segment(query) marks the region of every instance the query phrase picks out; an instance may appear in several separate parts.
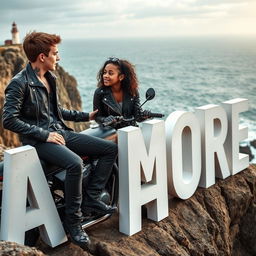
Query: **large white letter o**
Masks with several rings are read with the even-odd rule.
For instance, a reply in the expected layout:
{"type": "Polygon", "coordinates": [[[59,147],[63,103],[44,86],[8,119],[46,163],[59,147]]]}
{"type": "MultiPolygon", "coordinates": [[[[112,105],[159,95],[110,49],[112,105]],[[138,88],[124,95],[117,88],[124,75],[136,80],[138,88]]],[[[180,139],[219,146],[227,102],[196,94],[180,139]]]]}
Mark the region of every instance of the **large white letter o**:
{"type": "Polygon", "coordinates": [[[199,121],[193,113],[181,111],[175,111],[169,115],[166,121],[166,135],[167,157],[168,186],[169,194],[183,199],[187,199],[193,195],[197,188],[199,183],[201,172],[201,150],[200,127],[199,121]]]}

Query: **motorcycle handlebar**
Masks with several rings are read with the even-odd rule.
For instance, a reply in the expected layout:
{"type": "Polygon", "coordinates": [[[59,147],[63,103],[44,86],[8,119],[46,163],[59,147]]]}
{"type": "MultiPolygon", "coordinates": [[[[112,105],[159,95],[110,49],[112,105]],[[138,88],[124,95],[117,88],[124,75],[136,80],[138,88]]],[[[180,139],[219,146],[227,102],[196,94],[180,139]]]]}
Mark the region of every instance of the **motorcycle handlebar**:
{"type": "Polygon", "coordinates": [[[164,114],[159,113],[155,113],[149,112],[149,113],[148,117],[152,118],[157,117],[155,118],[160,118],[164,117],[164,114]]]}
{"type": "MultiPolygon", "coordinates": [[[[128,124],[134,121],[136,121],[136,119],[134,117],[130,118],[125,118],[122,116],[115,116],[115,119],[111,121],[107,122],[103,122],[102,125],[103,127],[110,126],[116,123],[120,123],[123,122],[128,124]]],[[[143,111],[141,117],[144,118],[160,118],[164,117],[164,114],[158,113],[153,113],[149,111],[145,111],[147,110],[143,111]]]]}
{"type": "Polygon", "coordinates": [[[116,122],[114,119],[113,121],[105,122],[102,123],[102,125],[103,127],[110,126],[116,122]]]}
{"type": "Polygon", "coordinates": [[[124,118],[121,116],[116,116],[115,115],[114,120],[107,122],[103,122],[102,125],[104,127],[113,125],[115,123],[122,121],[124,118]]]}

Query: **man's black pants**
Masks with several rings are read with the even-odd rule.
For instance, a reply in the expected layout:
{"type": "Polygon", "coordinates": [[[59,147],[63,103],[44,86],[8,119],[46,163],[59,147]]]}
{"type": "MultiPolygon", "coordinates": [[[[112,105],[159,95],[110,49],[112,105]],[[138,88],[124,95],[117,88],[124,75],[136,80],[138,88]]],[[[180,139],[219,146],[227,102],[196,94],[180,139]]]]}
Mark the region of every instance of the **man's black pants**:
{"type": "Polygon", "coordinates": [[[113,142],[95,137],[66,130],[57,131],[65,138],[66,145],[60,145],[53,143],[46,142],[42,143],[38,143],[35,145],[39,158],[47,162],[48,163],[56,165],[66,169],[65,192],[66,210],[65,208],[66,216],[66,222],[69,224],[76,224],[81,221],[81,215],[82,187],[82,160],[79,156],[97,156],[99,160],[98,161],[95,169],[90,179],[87,190],[93,193],[100,191],[104,188],[109,177],[117,155],[117,145],[113,142]]]}

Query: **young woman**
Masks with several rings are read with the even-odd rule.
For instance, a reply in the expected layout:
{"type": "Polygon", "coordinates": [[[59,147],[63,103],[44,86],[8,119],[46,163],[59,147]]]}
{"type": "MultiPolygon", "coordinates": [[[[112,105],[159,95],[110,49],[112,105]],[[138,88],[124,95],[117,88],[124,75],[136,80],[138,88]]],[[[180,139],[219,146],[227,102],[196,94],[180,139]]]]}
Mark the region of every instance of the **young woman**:
{"type": "MultiPolygon", "coordinates": [[[[138,83],[137,78],[134,67],[131,63],[126,60],[115,58],[109,58],[104,64],[98,73],[97,77],[98,83],[98,87],[95,91],[93,104],[94,110],[99,109],[95,119],[97,123],[110,122],[115,120],[115,116],[122,116],[125,118],[129,118],[133,117],[138,118],[140,114],[140,103],[138,89],[138,83]]],[[[123,126],[119,124],[115,128],[120,128],[123,126]]]]}

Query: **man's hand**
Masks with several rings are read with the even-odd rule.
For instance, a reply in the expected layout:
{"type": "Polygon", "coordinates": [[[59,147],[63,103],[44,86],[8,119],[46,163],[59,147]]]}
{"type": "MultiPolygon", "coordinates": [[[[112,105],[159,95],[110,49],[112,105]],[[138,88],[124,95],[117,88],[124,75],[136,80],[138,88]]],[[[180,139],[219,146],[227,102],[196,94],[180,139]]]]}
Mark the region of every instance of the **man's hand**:
{"type": "Polygon", "coordinates": [[[98,110],[98,109],[94,111],[89,113],[89,120],[94,120],[95,118],[96,113],[97,115],[98,110]]]}
{"type": "Polygon", "coordinates": [[[50,133],[46,142],[50,142],[61,145],[65,145],[65,141],[62,135],[61,135],[56,132],[50,132],[50,133]]]}

